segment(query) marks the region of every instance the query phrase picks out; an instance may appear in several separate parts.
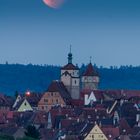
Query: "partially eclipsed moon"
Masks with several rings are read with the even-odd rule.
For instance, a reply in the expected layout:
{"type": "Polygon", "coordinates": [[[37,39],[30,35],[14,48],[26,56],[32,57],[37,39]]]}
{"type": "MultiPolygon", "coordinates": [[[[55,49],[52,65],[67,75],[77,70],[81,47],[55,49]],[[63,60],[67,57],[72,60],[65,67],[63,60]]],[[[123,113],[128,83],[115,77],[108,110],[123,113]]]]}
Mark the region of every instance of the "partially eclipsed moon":
{"type": "Polygon", "coordinates": [[[50,7],[55,8],[59,8],[64,2],[64,0],[43,0],[44,3],[50,7]]]}

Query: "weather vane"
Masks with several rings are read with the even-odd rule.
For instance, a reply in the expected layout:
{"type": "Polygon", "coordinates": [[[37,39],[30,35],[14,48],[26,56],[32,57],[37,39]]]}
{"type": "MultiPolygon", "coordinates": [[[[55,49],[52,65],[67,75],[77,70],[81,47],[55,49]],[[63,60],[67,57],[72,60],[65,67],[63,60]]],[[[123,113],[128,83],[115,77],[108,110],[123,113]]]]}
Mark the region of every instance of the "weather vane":
{"type": "Polygon", "coordinates": [[[90,56],[90,64],[92,60],[92,56],[90,56]]]}
{"type": "Polygon", "coordinates": [[[71,52],[72,45],[70,43],[70,54],[71,52]]]}

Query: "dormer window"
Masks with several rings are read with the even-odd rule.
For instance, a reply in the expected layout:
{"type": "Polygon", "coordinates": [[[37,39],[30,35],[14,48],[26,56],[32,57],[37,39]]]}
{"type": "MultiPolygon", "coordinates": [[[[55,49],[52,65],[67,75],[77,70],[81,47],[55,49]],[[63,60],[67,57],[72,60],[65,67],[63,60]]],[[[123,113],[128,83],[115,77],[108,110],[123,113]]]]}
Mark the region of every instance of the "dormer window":
{"type": "Polygon", "coordinates": [[[48,100],[49,99],[44,99],[44,103],[45,101],[47,104],[48,100]]]}
{"type": "Polygon", "coordinates": [[[56,99],[56,103],[60,102],[58,101],[60,100],[56,99]]]}

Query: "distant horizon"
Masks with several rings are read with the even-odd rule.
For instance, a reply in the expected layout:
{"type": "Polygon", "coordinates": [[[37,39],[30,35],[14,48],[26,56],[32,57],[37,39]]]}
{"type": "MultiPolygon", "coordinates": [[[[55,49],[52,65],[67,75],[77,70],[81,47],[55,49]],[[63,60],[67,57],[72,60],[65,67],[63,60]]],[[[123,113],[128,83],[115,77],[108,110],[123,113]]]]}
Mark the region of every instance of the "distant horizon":
{"type": "MultiPolygon", "coordinates": [[[[47,66],[62,67],[68,63],[60,65],[58,64],[44,64],[30,63],[32,62],[28,63],[24,64],[25,63],[17,63],[13,62],[15,63],[10,63],[7,61],[4,63],[0,63],[0,65],[22,65],[26,66],[30,65],[39,66],[43,66],[43,67],[47,66]]],[[[127,67],[128,66],[129,67],[133,66],[131,67],[140,67],[140,65],[121,65],[119,66],[115,65],[106,66],[102,65],[99,65],[95,63],[90,62],[93,63],[92,64],[94,68],[95,64],[97,67],[97,68],[101,68],[101,67],[110,69],[111,67],[116,68],[121,68],[121,66],[122,66],[127,67]]],[[[74,65],[78,65],[79,68],[81,68],[83,64],[86,66],[90,63],[89,61],[89,63],[80,63],[82,64],[73,63],[74,65]]]]}

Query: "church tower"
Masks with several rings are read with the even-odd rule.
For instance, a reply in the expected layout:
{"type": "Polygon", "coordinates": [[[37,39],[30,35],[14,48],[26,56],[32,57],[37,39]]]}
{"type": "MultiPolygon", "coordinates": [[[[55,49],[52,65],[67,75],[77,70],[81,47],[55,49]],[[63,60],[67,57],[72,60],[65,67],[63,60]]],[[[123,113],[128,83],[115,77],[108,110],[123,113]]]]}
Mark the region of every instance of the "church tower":
{"type": "Polygon", "coordinates": [[[91,60],[90,63],[89,63],[85,72],[82,76],[82,89],[83,89],[97,90],[98,89],[99,81],[99,75],[98,74],[93,67],[92,62],[91,64],[91,60]]]}
{"type": "Polygon", "coordinates": [[[72,99],[79,99],[80,89],[80,81],[79,72],[79,68],[76,66],[72,64],[72,61],[73,57],[71,52],[71,48],[70,46],[70,51],[68,55],[68,64],[61,68],[61,80],[64,84],[71,95],[72,99]]]}

